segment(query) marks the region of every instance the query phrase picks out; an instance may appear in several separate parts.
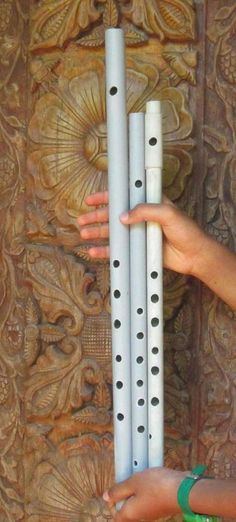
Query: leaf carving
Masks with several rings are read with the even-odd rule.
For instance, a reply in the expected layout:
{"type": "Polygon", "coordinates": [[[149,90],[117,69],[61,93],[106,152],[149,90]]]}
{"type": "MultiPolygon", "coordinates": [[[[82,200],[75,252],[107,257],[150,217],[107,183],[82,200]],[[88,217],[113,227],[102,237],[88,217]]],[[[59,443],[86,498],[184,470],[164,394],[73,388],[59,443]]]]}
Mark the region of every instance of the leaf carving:
{"type": "Polygon", "coordinates": [[[173,52],[163,52],[163,56],[174,72],[177,76],[179,81],[183,79],[187,81],[193,85],[196,85],[196,76],[195,72],[196,62],[196,52],[181,53],[171,51],[173,52]]]}
{"type": "Polygon", "coordinates": [[[30,46],[31,51],[42,48],[46,49],[57,46],[62,47],[66,41],[79,35],[81,31],[87,29],[90,24],[98,19],[102,15],[95,7],[95,0],[43,0],[35,11],[35,12],[32,18],[32,38],[30,46]]]}
{"type": "MultiPolygon", "coordinates": [[[[99,293],[89,288],[94,281],[94,276],[86,272],[84,266],[76,261],[70,256],[64,256],[60,253],[55,251],[44,251],[32,262],[29,255],[29,260],[28,267],[35,297],[39,302],[48,322],[55,324],[60,317],[63,317],[65,332],[71,335],[78,335],[83,325],[83,321],[84,313],[89,314],[100,313],[102,305],[102,300],[99,293]]],[[[61,333],[58,330],[56,336],[61,333]]],[[[46,335],[46,330],[43,334],[46,335]]],[[[48,330],[47,334],[50,337],[48,330]]],[[[56,333],[54,328],[54,335],[56,333]]]]}
{"type": "MultiPolygon", "coordinates": [[[[35,327],[35,338],[29,338],[33,336],[31,335],[30,337],[29,332],[28,333],[29,328],[26,328],[26,336],[25,341],[24,352],[23,357],[24,355],[24,360],[29,368],[35,361],[39,353],[40,349],[39,339],[37,338],[38,331],[35,327]]],[[[31,327],[31,331],[32,333],[32,329],[31,327]]]]}
{"type": "Polygon", "coordinates": [[[49,324],[43,324],[41,328],[41,336],[42,340],[49,343],[58,342],[62,340],[65,336],[65,333],[63,329],[58,326],[56,326],[49,324]]]}
{"type": "Polygon", "coordinates": [[[224,7],[220,8],[215,17],[215,20],[220,21],[228,19],[231,15],[233,11],[235,8],[235,6],[231,7],[224,7]]]}
{"type": "Polygon", "coordinates": [[[82,361],[81,347],[78,338],[76,341],[76,349],[70,354],[65,354],[58,356],[58,351],[52,347],[48,347],[45,353],[38,358],[36,363],[30,370],[30,376],[27,383],[27,388],[25,398],[27,409],[29,413],[41,416],[53,415],[55,418],[62,413],[67,413],[73,408],[80,408],[83,404],[84,400],[91,398],[92,390],[92,386],[87,384],[87,379],[91,378],[96,384],[99,380],[98,368],[95,361],[82,361]]]}
{"type": "Polygon", "coordinates": [[[147,41],[148,39],[147,35],[142,31],[137,29],[134,25],[127,22],[123,24],[123,28],[125,33],[125,39],[126,45],[131,46],[141,44],[147,41]]]}
{"type": "Polygon", "coordinates": [[[107,409],[108,411],[111,407],[111,396],[108,387],[105,382],[100,382],[96,388],[96,390],[93,401],[96,406],[100,408],[102,407],[107,409]]]}
{"type": "Polygon", "coordinates": [[[175,320],[174,324],[175,332],[178,333],[183,333],[188,337],[190,336],[192,328],[192,319],[191,310],[188,308],[182,308],[177,317],[175,320]]]}
{"type": "Polygon", "coordinates": [[[220,133],[214,128],[205,125],[204,130],[204,138],[207,143],[212,146],[215,151],[218,152],[229,152],[230,150],[230,146],[228,145],[226,137],[220,133]]]}
{"type": "Polygon", "coordinates": [[[103,18],[103,22],[106,28],[107,27],[116,27],[118,22],[118,11],[115,3],[114,0],[107,0],[104,11],[103,18]]]}
{"type": "Polygon", "coordinates": [[[104,425],[108,424],[110,420],[110,416],[108,412],[103,408],[98,409],[92,406],[88,406],[74,415],[73,414],[73,419],[83,424],[95,424],[104,425]]]}
{"type": "Polygon", "coordinates": [[[53,383],[49,385],[50,386],[44,388],[44,392],[42,396],[39,395],[36,402],[36,405],[39,411],[39,415],[42,410],[47,410],[51,409],[51,407],[55,405],[56,401],[57,394],[59,387],[59,383],[53,383]]]}
{"type": "Polygon", "coordinates": [[[162,40],[168,39],[171,40],[186,41],[193,40],[195,35],[195,29],[194,25],[195,19],[195,14],[192,6],[184,0],[150,0],[147,2],[144,0],[133,0],[129,6],[123,6],[123,12],[128,19],[132,20],[133,23],[139,27],[143,28],[148,34],[155,34],[162,40]]]}
{"type": "Polygon", "coordinates": [[[86,36],[82,37],[77,40],[77,44],[84,47],[99,47],[103,45],[105,40],[105,35],[104,26],[98,26],[100,27],[96,27],[89,32],[86,36]]]}
{"type": "Polygon", "coordinates": [[[39,321],[39,313],[38,308],[34,300],[30,297],[29,297],[26,304],[26,320],[27,324],[33,323],[31,324],[37,324],[39,321]]]}
{"type": "Polygon", "coordinates": [[[97,278],[98,286],[102,296],[105,297],[107,294],[109,290],[110,286],[110,276],[109,267],[107,264],[103,264],[97,267],[97,278]]]}

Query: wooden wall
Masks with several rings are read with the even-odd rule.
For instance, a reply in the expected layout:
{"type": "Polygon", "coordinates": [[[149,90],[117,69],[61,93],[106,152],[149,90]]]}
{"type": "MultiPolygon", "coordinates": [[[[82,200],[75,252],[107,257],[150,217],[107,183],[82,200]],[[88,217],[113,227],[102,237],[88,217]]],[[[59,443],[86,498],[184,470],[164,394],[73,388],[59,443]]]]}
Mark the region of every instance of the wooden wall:
{"type": "MultiPolygon", "coordinates": [[[[91,263],[87,253],[88,245],[80,238],[75,219],[84,209],[84,195],[107,186],[106,130],[104,80],[104,31],[106,27],[122,26],[126,32],[127,51],[128,111],[143,110],[147,99],[162,99],[164,112],[165,193],[220,241],[234,249],[236,240],[235,216],[236,178],[235,136],[236,80],[236,8],[234,0],[109,0],[0,0],[0,362],[0,522],[56,522],[103,522],[111,518],[100,497],[103,491],[113,480],[113,466],[109,278],[108,263],[99,261],[91,263]]],[[[236,476],[236,359],[235,350],[236,326],[234,313],[196,281],[167,271],[165,277],[165,383],[166,465],[178,468],[189,468],[197,462],[207,462],[212,473],[224,477],[236,476]]]]}

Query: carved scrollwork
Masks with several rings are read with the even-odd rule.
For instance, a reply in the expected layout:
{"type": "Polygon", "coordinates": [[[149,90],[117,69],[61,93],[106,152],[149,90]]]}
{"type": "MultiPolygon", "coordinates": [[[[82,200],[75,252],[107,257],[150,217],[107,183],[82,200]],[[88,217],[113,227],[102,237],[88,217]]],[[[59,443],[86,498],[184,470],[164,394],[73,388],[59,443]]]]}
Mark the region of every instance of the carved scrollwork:
{"type": "Polygon", "coordinates": [[[116,27],[121,22],[125,30],[127,43],[133,45],[146,41],[145,33],[158,36],[162,40],[170,40],[184,42],[192,41],[195,36],[195,16],[193,0],[151,0],[147,3],[143,0],[133,0],[129,2],[123,1],[119,3],[115,0],[66,0],[54,1],[45,0],[36,8],[33,16],[32,37],[30,49],[34,51],[41,48],[62,47],[65,42],[79,36],[78,44],[86,46],[99,46],[104,44],[104,28],[109,27],[116,27]],[[89,34],[81,37],[81,34],[92,26],[89,34]],[[102,25],[93,27],[94,22],[102,21],[102,25]],[[140,32],[139,27],[146,33],[140,32]],[[132,24],[126,22],[131,20],[132,24]]]}
{"type": "Polygon", "coordinates": [[[216,211],[211,229],[220,240],[230,242],[230,235],[235,240],[234,230],[235,220],[235,146],[236,134],[235,117],[236,105],[235,101],[236,87],[236,54],[235,50],[236,38],[235,22],[236,18],[236,11],[235,6],[221,7],[217,12],[213,22],[208,31],[208,37],[213,47],[213,66],[208,83],[209,87],[216,93],[224,109],[224,117],[227,123],[226,131],[223,135],[212,128],[207,127],[206,140],[217,154],[224,152],[223,161],[219,156],[220,168],[215,167],[215,176],[220,187],[217,200],[220,213],[216,211]],[[232,232],[227,234],[226,230],[232,228],[232,232]]]}

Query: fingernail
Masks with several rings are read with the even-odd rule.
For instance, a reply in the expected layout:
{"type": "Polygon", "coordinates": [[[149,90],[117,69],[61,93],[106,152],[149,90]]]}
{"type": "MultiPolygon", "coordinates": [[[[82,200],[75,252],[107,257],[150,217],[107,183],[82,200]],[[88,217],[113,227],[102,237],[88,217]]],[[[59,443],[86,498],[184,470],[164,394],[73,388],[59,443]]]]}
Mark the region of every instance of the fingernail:
{"type": "Polygon", "coordinates": [[[123,223],[123,221],[127,221],[129,217],[129,213],[127,212],[125,212],[120,215],[120,219],[123,223]]]}
{"type": "Polygon", "coordinates": [[[109,496],[108,491],[105,491],[103,495],[103,500],[107,502],[111,501],[110,500],[109,496]]]}

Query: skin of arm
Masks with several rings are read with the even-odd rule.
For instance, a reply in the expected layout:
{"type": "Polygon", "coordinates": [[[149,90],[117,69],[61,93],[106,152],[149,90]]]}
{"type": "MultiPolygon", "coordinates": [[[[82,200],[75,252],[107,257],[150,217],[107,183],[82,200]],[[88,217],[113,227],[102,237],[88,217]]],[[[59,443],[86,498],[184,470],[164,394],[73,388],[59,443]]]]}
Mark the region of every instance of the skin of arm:
{"type": "MultiPolygon", "coordinates": [[[[115,522],[123,522],[143,520],[149,521],[164,517],[176,515],[181,512],[180,508],[177,501],[177,493],[179,486],[182,481],[189,473],[165,468],[152,468],[136,474],[129,478],[125,481],[117,484],[104,493],[103,498],[108,504],[115,522]],[[120,511],[116,511],[115,507],[116,503],[126,499],[120,511]]],[[[196,483],[190,492],[189,499],[190,506],[193,512],[210,515],[217,515],[227,517],[236,517],[236,480],[232,479],[227,480],[219,479],[205,479],[203,478],[196,483]]]]}
{"type": "MultiPolygon", "coordinates": [[[[164,266],[177,272],[194,276],[199,279],[231,307],[236,311],[236,255],[227,248],[216,241],[201,230],[196,223],[165,198],[163,204],[141,204],[119,217],[123,224],[130,225],[145,221],[152,221],[161,225],[164,238],[163,252],[164,256],[164,266]]],[[[108,216],[108,192],[91,194],[86,200],[86,204],[101,207],[80,216],[78,220],[80,228],[81,237],[85,239],[108,239],[109,235],[108,216]]],[[[109,246],[92,247],[89,252],[92,257],[109,257],[109,246]]]]}

